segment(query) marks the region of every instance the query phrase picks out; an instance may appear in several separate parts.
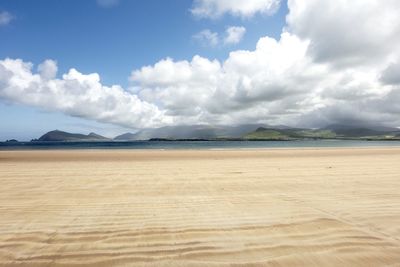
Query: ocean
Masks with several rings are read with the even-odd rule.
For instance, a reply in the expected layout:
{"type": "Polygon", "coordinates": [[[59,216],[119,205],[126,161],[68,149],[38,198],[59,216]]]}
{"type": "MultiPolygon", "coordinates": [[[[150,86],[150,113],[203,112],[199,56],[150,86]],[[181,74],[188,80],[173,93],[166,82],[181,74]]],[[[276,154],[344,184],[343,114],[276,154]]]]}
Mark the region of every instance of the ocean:
{"type": "Polygon", "coordinates": [[[0,150],[34,150],[69,149],[156,149],[160,150],[175,149],[252,149],[285,148],[318,148],[329,147],[333,148],[338,147],[383,147],[400,146],[400,141],[374,141],[352,140],[300,140],[296,141],[140,141],[118,142],[20,142],[16,143],[10,142],[0,142],[0,150]]]}

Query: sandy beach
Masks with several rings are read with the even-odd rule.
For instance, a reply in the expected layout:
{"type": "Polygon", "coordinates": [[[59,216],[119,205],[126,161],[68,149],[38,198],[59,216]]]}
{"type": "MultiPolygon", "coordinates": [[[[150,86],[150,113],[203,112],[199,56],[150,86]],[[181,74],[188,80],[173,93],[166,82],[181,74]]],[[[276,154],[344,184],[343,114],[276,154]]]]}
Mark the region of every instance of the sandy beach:
{"type": "Polygon", "coordinates": [[[294,149],[223,151],[206,150],[200,151],[113,150],[59,151],[0,151],[0,266],[400,266],[400,148],[337,148],[333,149],[294,149]]]}

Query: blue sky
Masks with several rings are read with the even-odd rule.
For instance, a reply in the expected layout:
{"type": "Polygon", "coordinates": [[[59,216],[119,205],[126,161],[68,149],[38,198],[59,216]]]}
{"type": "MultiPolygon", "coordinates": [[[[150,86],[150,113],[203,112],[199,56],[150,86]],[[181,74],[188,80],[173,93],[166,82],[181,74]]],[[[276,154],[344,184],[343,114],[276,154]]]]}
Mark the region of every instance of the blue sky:
{"type": "Polygon", "coordinates": [[[26,141],[54,129],[86,133],[93,131],[110,137],[129,131],[170,125],[263,123],[272,125],[283,124],[296,127],[323,127],[332,123],[353,124],[378,124],[400,127],[400,58],[400,1],[388,1],[384,3],[374,0],[334,1],[306,0],[157,0],[136,1],[122,0],[42,0],[38,1],[18,0],[0,0],[0,140],[15,138],[26,141]]]}
{"type": "MultiPolygon", "coordinates": [[[[231,16],[227,15],[216,19],[205,19],[194,17],[190,10],[193,6],[192,1],[172,0],[120,1],[111,7],[103,7],[94,0],[64,0],[60,1],[46,0],[35,1],[17,0],[10,1],[0,0],[0,11],[7,11],[14,17],[9,24],[0,27],[0,59],[9,58],[18,58],[31,62],[36,65],[47,59],[57,60],[59,75],[66,72],[73,67],[84,73],[99,73],[104,85],[121,84],[124,88],[129,86],[129,76],[131,71],[146,65],[151,65],[164,58],[170,57],[176,60],[190,59],[196,54],[209,58],[224,60],[232,49],[253,49],[260,36],[268,35],[278,37],[285,23],[286,7],[283,3],[279,11],[272,16],[258,15],[250,19],[231,16]],[[214,47],[197,42],[192,36],[205,28],[217,32],[223,32],[228,26],[242,26],[246,28],[246,33],[240,44],[214,47]]],[[[75,119],[58,112],[46,112],[38,108],[27,107],[0,100],[0,123],[3,129],[0,134],[0,139],[15,138],[26,139],[33,138],[46,131],[56,128],[79,131],[89,131],[91,127],[103,133],[111,135],[120,131],[130,130],[107,124],[99,124],[83,119],[75,119]],[[77,126],[85,124],[86,128],[77,126]]]]}
{"type": "Polygon", "coordinates": [[[240,49],[253,49],[260,36],[268,35],[278,37],[285,23],[284,17],[287,12],[283,4],[281,10],[273,16],[266,16],[260,15],[250,19],[245,19],[229,16],[224,16],[218,19],[200,19],[193,16],[190,11],[192,1],[172,0],[156,0],[136,1],[122,0],[114,6],[106,8],[99,6],[95,0],[65,0],[57,1],[47,0],[33,1],[19,0],[7,1],[1,0],[0,5],[0,10],[6,10],[15,16],[15,20],[5,27],[1,27],[1,43],[0,57],[20,58],[38,64],[46,59],[57,59],[60,73],[64,73],[73,67],[84,73],[98,72],[105,84],[116,84],[127,85],[130,72],[145,65],[150,65],[165,57],[171,57],[177,60],[190,58],[197,54],[210,58],[224,59],[233,48],[240,49]],[[247,28],[246,36],[241,43],[235,46],[228,46],[216,48],[208,47],[195,42],[191,36],[205,28],[220,32],[229,26],[243,26],[247,28]]]}

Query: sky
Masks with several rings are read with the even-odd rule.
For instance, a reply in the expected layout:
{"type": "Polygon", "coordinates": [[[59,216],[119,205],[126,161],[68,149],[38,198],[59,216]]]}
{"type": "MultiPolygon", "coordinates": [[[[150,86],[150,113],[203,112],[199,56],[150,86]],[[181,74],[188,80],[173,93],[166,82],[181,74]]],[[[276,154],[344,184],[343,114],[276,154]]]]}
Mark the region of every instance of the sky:
{"type": "Polygon", "coordinates": [[[377,124],[400,127],[400,2],[396,0],[355,0],[351,1],[291,0],[154,0],[139,1],[119,0],[62,0],[56,1],[0,0],[0,140],[10,139],[29,140],[53,129],[85,133],[94,131],[109,137],[143,128],[161,127],[170,125],[267,123],[303,127],[322,127],[333,123],[352,124],[377,124]]]}

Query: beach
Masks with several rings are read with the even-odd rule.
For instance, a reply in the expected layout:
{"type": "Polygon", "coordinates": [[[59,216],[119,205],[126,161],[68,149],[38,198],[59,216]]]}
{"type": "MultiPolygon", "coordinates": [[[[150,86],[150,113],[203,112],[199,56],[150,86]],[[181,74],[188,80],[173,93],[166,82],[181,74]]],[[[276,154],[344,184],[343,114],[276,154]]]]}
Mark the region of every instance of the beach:
{"type": "Polygon", "coordinates": [[[389,266],[400,266],[400,148],[331,148],[212,150],[58,150],[0,151],[0,266],[389,266]]]}

